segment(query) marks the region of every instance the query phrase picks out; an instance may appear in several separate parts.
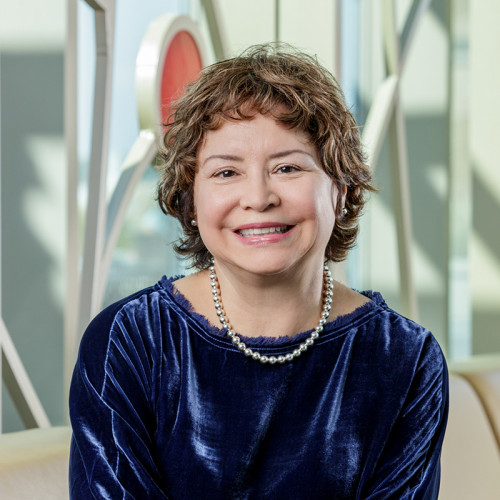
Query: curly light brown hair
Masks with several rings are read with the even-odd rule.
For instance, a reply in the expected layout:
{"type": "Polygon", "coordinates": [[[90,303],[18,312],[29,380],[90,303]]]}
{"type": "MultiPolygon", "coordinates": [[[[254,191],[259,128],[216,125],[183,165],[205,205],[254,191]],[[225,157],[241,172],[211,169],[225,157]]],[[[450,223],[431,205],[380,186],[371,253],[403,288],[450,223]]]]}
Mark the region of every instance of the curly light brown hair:
{"type": "Polygon", "coordinates": [[[358,127],[354,118],[346,106],[343,94],[333,75],[318,63],[316,59],[282,44],[266,44],[249,48],[238,57],[221,61],[204,69],[198,80],[187,86],[184,94],[173,104],[164,137],[164,149],[160,153],[162,175],[158,188],[158,201],[163,212],[179,219],[185,235],[174,248],[179,254],[192,259],[193,266],[202,269],[208,265],[211,257],[202,240],[198,229],[190,223],[195,214],[193,189],[197,166],[197,152],[208,131],[216,129],[226,120],[246,120],[258,113],[271,116],[279,123],[292,129],[300,129],[308,134],[312,143],[316,145],[324,170],[334,181],[339,189],[346,185],[345,214],[341,203],[337,203],[336,223],[325,251],[326,259],[337,262],[343,260],[355,242],[358,231],[358,219],[365,203],[365,192],[375,190],[371,183],[371,175],[362,150],[358,127]]]}

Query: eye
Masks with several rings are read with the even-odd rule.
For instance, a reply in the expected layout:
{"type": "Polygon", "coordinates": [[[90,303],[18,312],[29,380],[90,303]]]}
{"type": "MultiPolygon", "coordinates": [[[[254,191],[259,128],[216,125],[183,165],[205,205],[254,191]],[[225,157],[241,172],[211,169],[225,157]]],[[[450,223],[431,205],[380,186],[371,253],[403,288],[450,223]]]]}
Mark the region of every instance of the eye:
{"type": "Polygon", "coordinates": [[[227,169],[218,170],[214,175],[214,177],[219,178],[226,179],[232,177],[236,175],[236,173],[234,170],[225,168],[227,169]]]}
{"type": "Polygon", "coordinates": [[[296,166],[294,165],[285,164],[287,165],[280,165],[277,169],[278,172],[280,173],[287,174],[297,172],[301,170],[296,166]]]}

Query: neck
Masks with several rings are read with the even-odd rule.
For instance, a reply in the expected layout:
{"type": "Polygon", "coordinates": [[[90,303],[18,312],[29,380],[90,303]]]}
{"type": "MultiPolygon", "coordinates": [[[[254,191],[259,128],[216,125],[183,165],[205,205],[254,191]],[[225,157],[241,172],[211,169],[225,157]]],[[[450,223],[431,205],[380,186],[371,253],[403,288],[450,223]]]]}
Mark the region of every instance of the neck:
{"type": "Polygon", "coordinates": [[[322,309],[323,287],[323,264],[319,263],[311,269],[299,271],[292,269],[278,275],[265,276],[228,269],[223,266],[218,266],[216,261],[215,266],[220,289],[220,296],[227,318],[235,331],[245,336],[267,336],[271,337],[290,336],[313,328],[317,325],[322,309]]]}

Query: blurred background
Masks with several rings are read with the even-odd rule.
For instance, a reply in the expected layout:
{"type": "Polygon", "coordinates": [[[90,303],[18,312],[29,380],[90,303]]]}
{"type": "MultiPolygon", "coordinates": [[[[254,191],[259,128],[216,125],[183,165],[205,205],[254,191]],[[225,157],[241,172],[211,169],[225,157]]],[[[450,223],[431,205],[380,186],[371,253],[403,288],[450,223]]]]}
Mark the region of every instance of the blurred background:
{"type": "MultiPolygon", "coordinates": [[[[234,55],[251,45],[280,39],[314,55],[337,76],[363,133],[379,193],[371,196],[363,218],[359,240],[346,263],[335,269],[337,277],[357,289],[379,289],[390,306],[419,321],[434,333],[450,361],[500,352],[500,174],[496,149],[500,134],[500,66],[495,63],[500,47],[497,21],[500,17],[500,3],[494,0],[308,0],[219,0],[141,0],[59,0],[0,2],[0,302],[2,362],[1,420],[3,433],[45,423],[65,424],[67,389],[85,316],[81,312],[85,243],[93,243],[85,231],[96,189],[101,204],[112,198],[130,151],[141,132],[136,100],[136,57],[150,22],[166,13],[189,16],[198,28],[206,64],[234,55]],[[96,36],[102,22],[106,25],[109,91],[103,104],[95,104],[100,37],[96,36]],[[100,166],[106,166],[101,185],[90,180],[95,115],[105,108],[100,166]],[[39,402],[46,420],[26,417],[22,398],[39,402]]],[[[154,201],[157,171],[149,165],[135,184],[107,275],[96,276],[104,283],[100,298],[92,303],[89,313],[154,282],[162,276],[189,272],[170,247],[179,236],[177,224],[162,214],[154,201]]]]}

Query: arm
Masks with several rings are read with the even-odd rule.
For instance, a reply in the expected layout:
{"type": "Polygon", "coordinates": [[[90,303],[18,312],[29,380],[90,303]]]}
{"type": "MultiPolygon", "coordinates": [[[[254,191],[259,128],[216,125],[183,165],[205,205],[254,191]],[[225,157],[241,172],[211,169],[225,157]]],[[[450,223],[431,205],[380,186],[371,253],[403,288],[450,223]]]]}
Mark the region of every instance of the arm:
{"type": "Polygon", "coordinates": [[[379,499],[411,499],[434,500],[438,498],[440,475],[440,454],[446,426],[448,410],[448,375],[445,361],[440,349],[433,337],[429,336],[423,348],[412,382],[401,411],[392,427],[367,493],[361,497],[372,500],[379,499]]]}
{"type": "Polygon", "coordinates": [[[93,321],[87,330],[82,341],[70,391],[70,413],[73,432],[70,460],[70,491],[72,499],[130,499],[135,498],[164,499],[161,476],[154,461],[153,450],[153,439],[155,428],[153,385],[153,348],[147,337],[143,338],[136,318],[106,310],[93,321]]]}

